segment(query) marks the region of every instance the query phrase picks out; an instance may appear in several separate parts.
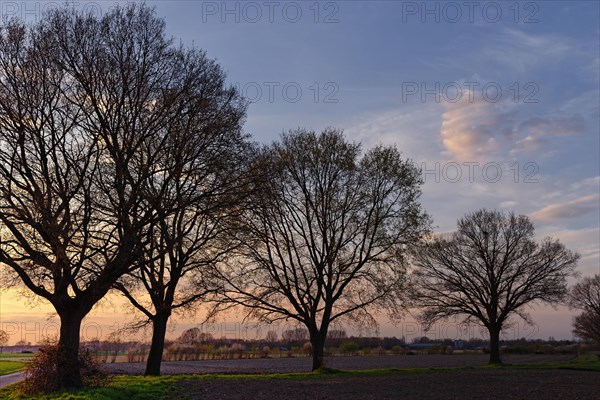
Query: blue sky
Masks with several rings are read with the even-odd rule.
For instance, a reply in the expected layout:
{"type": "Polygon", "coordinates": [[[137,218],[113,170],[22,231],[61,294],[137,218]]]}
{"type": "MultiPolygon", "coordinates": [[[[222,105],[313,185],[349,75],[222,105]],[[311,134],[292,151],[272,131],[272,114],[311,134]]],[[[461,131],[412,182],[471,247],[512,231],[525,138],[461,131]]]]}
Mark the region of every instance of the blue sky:
{"type": "Polygon", "coordinates": [[[278,2],[150,2],[166,20],[169,34],[205,49],[210,57],[217,59],[228,73],[229,80],[252,100],[245,129],[258,141],[274,141],[282,131],[301,126],[319,130],[331,125],[344,129],[350,139],[362,142],[366,148],[378,143],[396,144],[405,154],[424,168],[423,201],[441,231],[454,229],[456,218],[479,207],[503,208],[530,215],[536,222],[539,234],[557,236],[582,253],[581,272],[587,275],[598,272],[600,153],[599,101],[600,49],[599,4],[593,1],[483,2],[402,2],[398,1],[278,2]]]}
{"type": "MultiPolygon", "coordinates": [[[[351,140],[361,141],[366,148],[379,143],[394,144],[424,169],[423,203],[440,232],[453,230],[458,217],[481,207],[500,208],[532,216],[539,236],[555,236],[583,255],[579,269],[584,276],[600,272],[600,181],[599,62],[600,12],[598,2],[474,2],[467,6],[464,2],[341,1],[335,2],[181,2],[152,2],[166,20],[169,34],[204,48],[210,57],[218,59],[230,78],[253,102],[249,109],[246,129],[257,141],[274,141],[282,131],[301,126],[319,130],[329,126],[342,127],[351,140]]],[[[570,310],[535,309],[538,336],[570,337],[570,310]]]]}
{"type": "MultiPolygon", "coordinates": [[[[168,34],[185,44],[205,48],[209,57],[217,59],[235,85],[251,100],[245,129],[258,141],[267,142],[277,139],[281,132],[301,126],[318,130],[331,126],[344,129],[349,139],[362,142],[365,149],[379,143],[394,144],[424,170],[423,203],[440,233],[453,230],[458,218],[481,207],[505,209],[528,215],[535,221],[538,237],[555,236],[582,255],[579,270],[584,277],[600,272],[600,25],[600,3],[595,1],[465,2],[340,1],[254,2],[148,1],[166,21],[168,34]]],[[[532,313],[537,324],[535,336],[570,338],[572,310],[539,307],[532,313]]],[[[48,3],[0,2],[3,14],[23,14],[30,19],[48,3]]],[[[104,13],[115,2],[80,2],[84,6],[104,13]]],[[[383,333],[397,334],[389,326],[383,333]]]]}

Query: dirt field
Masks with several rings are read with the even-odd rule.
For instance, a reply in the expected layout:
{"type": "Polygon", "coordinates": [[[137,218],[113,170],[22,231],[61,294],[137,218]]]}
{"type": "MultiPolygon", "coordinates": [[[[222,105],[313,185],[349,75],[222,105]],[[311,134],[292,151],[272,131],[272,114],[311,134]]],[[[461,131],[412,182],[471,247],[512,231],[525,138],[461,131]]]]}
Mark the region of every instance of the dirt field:
{"type": "MultiPolygon", "coordinates": [[[[554,399],[577,400],[600,400],[600,374],[596,372],[557,370],[480,370],[467,370],[454,371],[436,371],[424,373],[399,373],[361,377],[349,377],[331,376],[302,379],[278,379],[238,380],[210,379],[195,381],[186,380],[171,398],[184,398],[192,400],[245,399],[321,400],[326,399],[346,400],[390,399],[417,400],[440,399],[446,400],[503,399],[543,400],[554,399]]],[[[310,358],[285,358],[280,359],[225,360],[178,362],[165,362],[162,369],[164,374],[190,373],[277,373],[309,371],[310,367],[310,358]]],[[[326,364],[330,367],[344,370],[363,369],[469,366],[483,365],[487,363],[487,355],[417,355],[403,356],[331,357],[326,364]]],[[[513,355],[504,357],[504,363],[523,364],[570,360],[574,355],[513,355]]],[[[143,374],[144,363],[127,364],[107,364],[106,369],[115,373],[143,374]]]]}
{"type": "Polygon", "coordinates": [[[545,400],[552,399],[577,400],[600,399],[599,373],[590,372],[578,372],[562,370],[464,370],[436,372],[421,374],[400,374],[353,378],[335,378],[296,380],[248,380],[240,381],[212,380],[187,382],[176,396],[180,398],[197,399],[235,399],[283,399],[287,400],[314,399],[348,399],[352,400],[385,399],[420,400],[439,399],[448,400],[503,399],[545,400]]]}
{"type": "MultiPolygon", "coordinates": [[[[306,372],[311,370],[311,358],[300,358],[249,359],[235,360],[183,361],[171,362],[162,362],[162,374],[251,373],[273,373],[306,372]]],[[[449,367],[460,366],[472,366],[485,365],[488,360],[488,356],[484,354],[474,354],[472,355],[427,355],[375,356],[333,357],[326,360],[327,367],[344,370],[403,368],[449,367]]],[[[567,360],[572,359],[574,355],[507,355],[502,358],[505,363],[512,364],[525,364],[567,360]]],[[[106,370],[111,373],[139,375],[144,373],[145,363],[110,363],[105,365],[106,370]]]]}

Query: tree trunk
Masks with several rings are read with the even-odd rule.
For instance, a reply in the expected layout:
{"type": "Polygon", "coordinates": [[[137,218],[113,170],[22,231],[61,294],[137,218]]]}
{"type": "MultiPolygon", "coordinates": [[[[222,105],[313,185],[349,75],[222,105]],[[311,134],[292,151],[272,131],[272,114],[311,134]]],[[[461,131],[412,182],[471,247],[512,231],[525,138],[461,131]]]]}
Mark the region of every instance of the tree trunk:
{"type": "Polygon", "coordinates": [[[324,351],[325,337],[318,330],[314,332],[311,330],[310,337],[312,348],[312,371],[314,371],[324,367],[324,351]]]}
{"type": "Polygon", "coordinates": [[[161,365],[164,348],[166,331],[169,313],[157,313],[153,320],[153,333],[151,345],[146,365],[145,376],[159,376],[160,374],[161,365]]]}
{"type": "Polygon", "coordinates": [[[500,351],[500,333],[501,329],[497,326],[491,326],[488,328],[490,337],[490,353],[489,364],[501,364],[500,351]]]}
{"type": "Polygon", "coordinates": [[[60,330],[60,336],[58,344],[59,359],[58,360],[59,364],[57,370],[59,384],[63,388],[79,388],[83,386],[81,376],[79,356],[80,334],[81,325],[83,317],[79,315],[78,310],[59,314],[61,323],[60,330]]]}

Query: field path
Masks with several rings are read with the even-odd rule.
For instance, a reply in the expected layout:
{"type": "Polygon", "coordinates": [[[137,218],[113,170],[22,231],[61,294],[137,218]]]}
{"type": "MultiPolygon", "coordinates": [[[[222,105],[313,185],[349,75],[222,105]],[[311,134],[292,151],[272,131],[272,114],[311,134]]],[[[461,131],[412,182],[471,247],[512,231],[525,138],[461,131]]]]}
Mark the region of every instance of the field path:
{"type": "Polygon", "coordinates": [[[14,373],[1,376],[0,377],[0,387],[3,387],[20,381],[24,379],[23,371],[19,371],[14,373]]]}

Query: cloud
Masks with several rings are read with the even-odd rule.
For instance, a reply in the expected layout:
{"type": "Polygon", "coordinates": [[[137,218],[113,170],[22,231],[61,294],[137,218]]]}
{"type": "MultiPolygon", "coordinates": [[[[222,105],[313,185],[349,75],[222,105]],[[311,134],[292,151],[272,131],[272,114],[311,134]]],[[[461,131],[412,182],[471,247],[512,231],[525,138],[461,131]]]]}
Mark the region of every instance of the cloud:
{"type": "Polygon", "coordinates": [[[583,70],[587,73],[591,80],[598,82],[600,79],[598,72],[600,69],[600,56],[596,56],[596,57],[585,65],[584,64],[583,70]]]}
{"type": "Polygon", "coordinates": [[[547,225],[536,229],[536,237],[541,238],[547,236],[558,238],[568,249],[575,250],[581,255],[578,265],[578,270],[585,276],[600,273],[600,249],[598,245],[600,242],[600,227],[596,226],[576,229],[559,229],[555,226],[547,225]]]}
{"type": "Polygon", "coordinates": [[[545,118],[537,117],[531,118],[521,123],[517,129],[517,135],[524,138],[516,141],[514,147],[510,152],[511,155],[526,153],[540,152],[543,148],[549,144],[549,138],[575,136],[585,131],[585,121],[580,115],[576,114],[559,118],[545,118]]]}
{"type": "Polygon", "coordinates": [[[586,123],[584,117],[576,112],[558,111],[561,116],[545,117],[537,116],[522,120],[523,109],[522,104],[513,103],[507,98],[492,101],[483,97],[483,91],[468,91],[456,102],[452,103],[447,101],[443,103],[445,111],[442,116],[443,120],[440,132],[441,139],[447,155],[458,161],[499,161],[525,154],[548,155],[557,150],[554,142],[557,138],[574,137],[586,131],[586,123]]]}
{"type": "Polygon", "coordinates": [[[518,202],[511,200],[508,200],[500,202],[499,207],[503,209],[511,209],[518,205],[518,202]]]}
{"type": "Polygon", "coordinates": [[[486,46],[483,52],[485,56],[490,57],[512,70],[523,72],[538,66],[553,63],[566,58],[575,50],[576,44],[573,40],[557,34],[531,34],[515,29],[505,29],[501,35],[496,37],[495,42],[486,46]]]}
{"type": "Polygon", "coordinates": [[[599,210],[600,206],[600,196],[596,194],[592,195],[586,195],[573,200],[566,201],[566,202],[550,204],[532,213],[531,217],[535,220],[546,223],[551,222],[555,222],[560,220],[577,218],[599,210]]]}
{"type": "Polygon", "coordinates": [[[449,155],[458,161],[487,161],[491,156],[499,151],[502,146],[500,142],[506,138],[507,126],[511,120],[512,114],[506,112],[504,104],[487,101],[481,96],[468,91],[468,95],[463,95],[461,99],[454,103],[447,102],[443,103],[447,111],[443,113],[443,120],[440,132],[443,144],[449,155]]]}
{"type": "Polygon", "coordinates": [[[547,139],[545,138],[533,135],[527,135],[522,139],[518,140],[515,144],[515,148],[511,150],[510,155],[516,155],[525,153],[529,154],[534,153],[541,153],[541,149],[543,149],[548,143],[547,139]]]}
{"type": "Polygon", "coordinates": [[[527,120],[520,124],[519,129],[527,131],[529,134],[537,136],[545,135],[550,136],[571,136],[583,132],[585,128],[585,124],[583,119],[579,114],[561,118],[549,118],[547,119],[536,117],[527,120]]]}
{"type": "Polygon", "coordinates": [[[418,162],[433,160],[437,161],[436,156],[441,150],[438,134],[442,120],[439,104],[421,104],[414,106],[405,106],[401,108],[371,115],[363,115],[348,123],[345,132],[349,139],[361,142],[364,148],[369,148],[377,144],[394,145],[408,157],[418,162]]]}
{"type": "Polygon", "coordinates": [[[573,191],[578,190],[585,190],[589,191],[598,192],[600,185],[600,176],[596,176],[588,178],[575,182],[570,185],[570,189],[573,191]]]}

